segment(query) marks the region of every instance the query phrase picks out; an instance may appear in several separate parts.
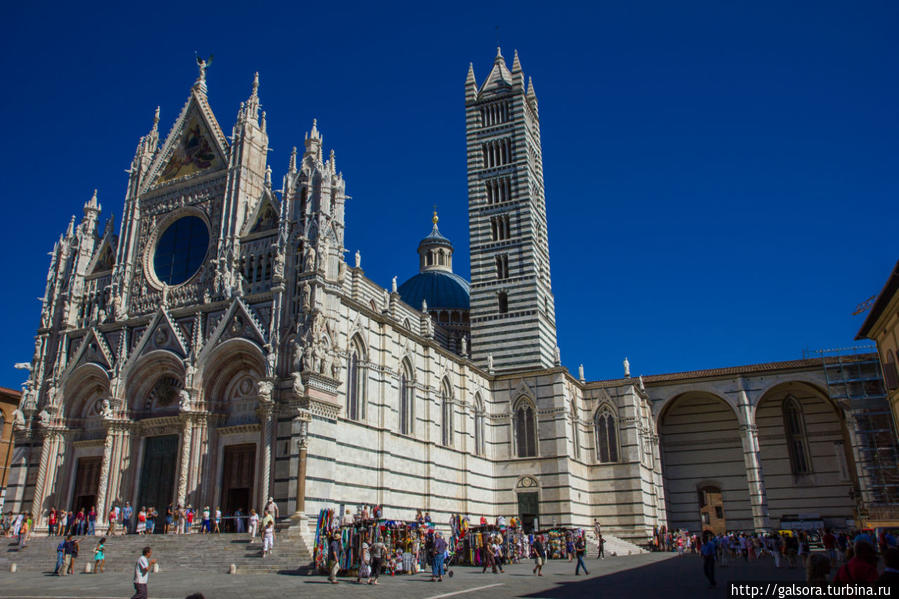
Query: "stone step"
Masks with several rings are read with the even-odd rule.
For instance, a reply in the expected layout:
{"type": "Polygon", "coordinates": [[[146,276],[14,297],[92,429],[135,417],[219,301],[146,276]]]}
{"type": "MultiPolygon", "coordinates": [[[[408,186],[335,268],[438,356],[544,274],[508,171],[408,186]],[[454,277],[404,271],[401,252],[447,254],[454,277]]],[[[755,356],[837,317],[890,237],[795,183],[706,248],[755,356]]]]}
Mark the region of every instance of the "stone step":
{"type": "MultiPolygon", "coordinates": [[[[105,572],[131,572],[142,548],[148,545],[153,548],[153,557],[159,561],[161,570],[190,569],[202,571],[228,572],[233,563],[239,573],[294,572],[312,562],[310,553],[302,543],[283,535],[276,538],[274,554],[263,559],[261,541],[250,542],[245,535],[231,534],[213,535],[190,535],[118,536],[107,538],[105,572]]],[[[27,547],[20,549],[15,542],[0,540],[0,571],[8,571],[10,564],[15,563],[20,572],[46,572],[55,569],[57,547],[62,537],[36,537],[29,541],[27,547]]],[[[93,551],[100,537],[78,537],[81,549],[77,564],[78,572],[84,572],[85,563],[93,563],[93,551]]]]}

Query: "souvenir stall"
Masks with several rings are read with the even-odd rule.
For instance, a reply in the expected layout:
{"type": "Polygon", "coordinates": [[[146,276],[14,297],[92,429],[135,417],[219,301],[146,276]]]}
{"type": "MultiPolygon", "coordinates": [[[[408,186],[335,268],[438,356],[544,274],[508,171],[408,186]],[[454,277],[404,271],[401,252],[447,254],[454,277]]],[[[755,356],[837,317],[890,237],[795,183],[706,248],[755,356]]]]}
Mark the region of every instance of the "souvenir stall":
{"type": "Polygon", "coordinates": [[[459,544],[461,551],[457,558],[457,563],[461,565],[480,566],[484,565],[486,547],[492,538],[501,537],[505,555],[510,562],[528,558],[529,545],[527,536],[517,527],[492,525],[469,526],[459,544]]]}
{"type": "Polygon", "coordinates": [[[579,538],[584,535],[583,529],[571,529],[559,527],[537,531],[534,535],[542,535],[545,540],[544,546],[547,553],[547,559],[558,559],[567,558],[566,551],[566,542],[570,536],[573,543],[579,538]]]}
{"type": "Polygon", "coordinates": [[[321,570],[327,568],[328,542],[335,534],[339,535],[341,547],[340,564],[340,573],[344,575],[355,575],[361,565],[362,547],[364,542],[370,546],[377,540],[381,540],[387,548],[383,574],[390,575],[414,573],[419,571],[419,555],[424,544],[422,539],[423,531],[418,523],[377,519],[356,520],[350,524],[340,525],[334,510],[326,509],[321,511],[317,525],[314,555],[316,567],[321,570]]]}

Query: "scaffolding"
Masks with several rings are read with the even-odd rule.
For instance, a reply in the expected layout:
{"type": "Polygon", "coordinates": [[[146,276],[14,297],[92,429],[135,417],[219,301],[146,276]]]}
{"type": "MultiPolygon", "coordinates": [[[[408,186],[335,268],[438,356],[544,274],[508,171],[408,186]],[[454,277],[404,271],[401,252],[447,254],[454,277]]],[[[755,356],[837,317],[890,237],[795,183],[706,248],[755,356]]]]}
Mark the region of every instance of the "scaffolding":
{"type": "Polygon", "coordinates": [[[830,398],[843,409],[847,416],[847,426],[854,437],[854,453],[857,464],[858,486],[856,493],[859,519],[866,520],[875,514],[894,514],[899,512],[899,449],[895,425],[883,379],[879,358],[874,345],[860,345],[846,348],[805,351],[806,357],[820,359],[830,398]]]}

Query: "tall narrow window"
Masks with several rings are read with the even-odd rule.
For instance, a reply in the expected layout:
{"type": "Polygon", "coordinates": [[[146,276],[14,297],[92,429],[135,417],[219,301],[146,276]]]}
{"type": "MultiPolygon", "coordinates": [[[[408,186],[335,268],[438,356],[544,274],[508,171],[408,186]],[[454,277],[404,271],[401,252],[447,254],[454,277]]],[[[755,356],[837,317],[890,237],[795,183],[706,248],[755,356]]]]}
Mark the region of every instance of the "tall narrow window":
{"type": "Polygon", "coordinates": [[[783,408],[785,436],[789,451],[792,471],[794,475],[809,474],[812,470],[808,450],[808,445],[802,408],[800,403],[794,397],[788,397],[784,400],[783,408]]]}
{"type": "Polygon", "coordinates": [[[496,256],[495,261],[496,261],[497,277],[500,280],[508,278],[509,274],[508,267],[508,254],[501,254],[496,256]]]}
{"type": "Polygon", "coordinates": [[[537,453],[536,448],[536,434],[535,413],[532,405],[526,401],[521,401],[515,413],[515,429],[516,451],[518,457],[536,457],[537,453]]]}
{"type": "Polygon", "coordinates": [[[400,382],[399,421],[399,431],[401,434],[408,435],[412,434],[414,418],[413,409],[413,391],[411,370],[405,361],[401,368],[400,382]]]}
{"type": "Polygon", "coordinates": [[[482,457],[485,453],[484,407],[483,403],[479,396],[477,396],[475,401],[474,434],[474,446],[475,454],[482,457]]]}
{"type": "Polygon", "coordinates": [[[574,459],[580,459],[580,446],[577,421],[578,421],[577,410],[576,404],[573,400],[571,403],[571,428],[574,459]]]}
{"type": "Polygon", "coordinates": [[[351,343],[351,351],[347,363],[347,384],[346,417],[353,420],[364,420],[365,416],[365,373],[362,364],[362,358],[363,354],[359,343],[351,343]]]}
{"type": "Polygon", "coordinates": [[[595,415],[594,425],[597,457],[599,463],[618,462],[617,428],[614,415],[607,409],[602,409],[595,415]]]}
{"type": "Polygon", "coordinates": [[[508,296],[506,292],[500,292],[497,294],[498,300],[498,309],[499,313],[504,314],[508,312],[508,296]]]}
{"type": "Polygon", "coordinates": [[[452,446],[453,442],[453,406],[451,390],[447,381],[444,381],[441,392],[441,403],[442,421],[441,425],[442,431],[442,441],[444,446],[452,446]]]}

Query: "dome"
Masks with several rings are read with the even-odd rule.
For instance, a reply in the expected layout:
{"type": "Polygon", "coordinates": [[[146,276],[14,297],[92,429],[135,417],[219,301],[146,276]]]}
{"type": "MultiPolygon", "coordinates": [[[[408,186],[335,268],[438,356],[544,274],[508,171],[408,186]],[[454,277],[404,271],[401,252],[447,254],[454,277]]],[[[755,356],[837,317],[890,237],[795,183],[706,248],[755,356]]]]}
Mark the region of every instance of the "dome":
{"type": "Polygon", "coordinates": [[[441,270],[428,270],[415,275],[398,287],[397,291],[404,302],[417,309],[421,309],[422,301],[426,301],[429,309],[455,309],[468,310],[470,301],[470,289],[468,281],[454,273],[441,270]]]}

